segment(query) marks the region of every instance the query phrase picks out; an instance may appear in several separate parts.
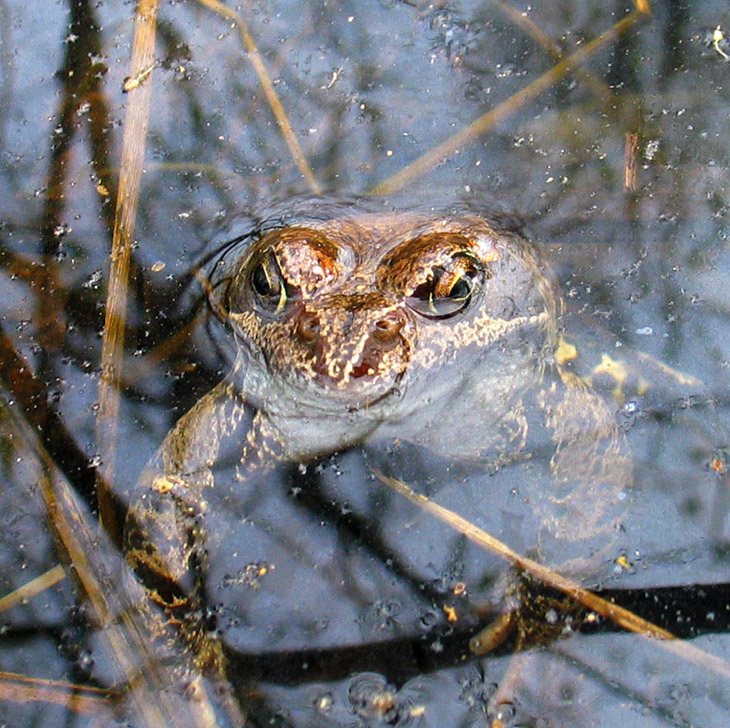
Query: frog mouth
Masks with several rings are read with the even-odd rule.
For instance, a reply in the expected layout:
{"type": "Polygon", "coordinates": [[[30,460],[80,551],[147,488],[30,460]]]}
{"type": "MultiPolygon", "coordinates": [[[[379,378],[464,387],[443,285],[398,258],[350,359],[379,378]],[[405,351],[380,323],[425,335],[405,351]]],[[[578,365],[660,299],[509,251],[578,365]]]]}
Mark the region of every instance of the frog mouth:
{"type": "Polygon", "coordinates": [[[406,360],[403,342],[398,346],[394,344],[386,346],[366,338],[360,345],[353,346],[351,351],[344,356],[333,357],[324,349],[318,347],[308,359],[314,381],[320,387],[328,391],[353,391],[360,388],[375,389],[388,386],[402,377],[405,370],[406,360]]]}
{"type": "Polygon", "coordinates": [[[352,360],[313,359],[297,378],[296,386],[315,396],[316,401],[325,407],[327,402],[343,404],[351,411],[365,409],[399,395],[402,391],[406,375],[407,361],[394,351],[392,356],[386,357],[376,354],[371,351],[365,351],[362,356],[352,360]]]}

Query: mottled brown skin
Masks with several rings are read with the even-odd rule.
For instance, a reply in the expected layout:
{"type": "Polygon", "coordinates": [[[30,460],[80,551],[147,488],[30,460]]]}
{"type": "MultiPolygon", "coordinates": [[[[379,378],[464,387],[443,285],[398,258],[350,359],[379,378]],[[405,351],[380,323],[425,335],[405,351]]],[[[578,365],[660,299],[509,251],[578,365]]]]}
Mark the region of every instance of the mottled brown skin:
{"type": "Polygon", "coordinates": [[[214,482],[213,470],[223,440],[244,424],[237,475],[241,480],[280,461],[304,462],[366,442],[414,442],[454,461],[480,462],[493,471],[518,459],[531,457],[529,442],[548,455],[552,483],[533,494],[533,505],[548,537],[570,543],[614,528],[613,506],[631,479],[622,439],[604,402],[578,380],[560,371],[554,360],[559,304],[533,247],[489,217],[472,212],[364,211],[347,203],[301,202],[291,215],[280,210],[261,221],[246,243],[229,248],[211,273],[211,302],[234,338],[237,355],[230,375],[177,423],[142,481],[142,494],[131,510],[127,530],[127,557],[145,586],[142,596],[161,610],[147,609],[147,619],[171,655],[184,656],[198,668],[223,667],[219,647],[206,630],[197,595],[205,575],[205,535],[206,491],[214,482]]]}

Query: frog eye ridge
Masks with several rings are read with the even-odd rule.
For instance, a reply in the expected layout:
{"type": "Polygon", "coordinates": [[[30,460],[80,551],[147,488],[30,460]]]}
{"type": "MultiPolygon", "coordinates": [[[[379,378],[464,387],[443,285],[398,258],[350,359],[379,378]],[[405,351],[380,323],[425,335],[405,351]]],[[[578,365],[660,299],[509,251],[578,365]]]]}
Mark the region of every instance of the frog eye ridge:
{"type": "Polygon", "coordinates": [[[281,313],[285,308],[292,297],[290,289],[273,252],[269,249],[254,267],[249,278],[249,283],[259,307],[268,312],[281,313]]]}
{"type": "Polygon", "coordinates": [[[468,307],[479,284],[484,277],[485,271],[474,257],[465,253],[459,253],[440,265],[435,265],[429,272],[425,280],[418,284],[407,298],[406,302],[409,308],[423,317],[436,320],[450,318],[462,312],[468,307]]]}

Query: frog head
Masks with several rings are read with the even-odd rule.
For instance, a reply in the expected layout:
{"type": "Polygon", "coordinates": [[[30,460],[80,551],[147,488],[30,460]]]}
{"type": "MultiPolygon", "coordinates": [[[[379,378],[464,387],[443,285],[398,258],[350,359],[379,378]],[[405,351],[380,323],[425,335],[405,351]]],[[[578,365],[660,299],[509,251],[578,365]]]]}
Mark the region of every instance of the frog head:
{"type": "Polygon", "coordinates": [[[398,420],[433,403],[455,400],[479,378],[494,383],[495,398],[533,379],[554,338],[556,301],[535,251],[521,236],[498,226],[493,218],[468,210],[428,211],[371,210],[364,206],[333,206],[313,201],[288,217],[277,214],[263,219],[244,245],[230,247],[218,268],[214,302],[235,337],[241,386],[247,398],[264,411],[294,416],[303,411],[337,415],[344,413],[368,423],[398,420]]]}

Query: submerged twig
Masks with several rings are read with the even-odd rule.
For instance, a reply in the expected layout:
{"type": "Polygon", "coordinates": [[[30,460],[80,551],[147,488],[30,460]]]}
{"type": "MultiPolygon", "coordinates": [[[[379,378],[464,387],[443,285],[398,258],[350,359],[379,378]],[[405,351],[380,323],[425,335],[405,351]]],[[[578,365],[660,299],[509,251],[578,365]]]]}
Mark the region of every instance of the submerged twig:
{"type": "Polygon", "coordinates": [[[0,381],[11,394],[26,421],[38,432],[44,446],[57,464],[73,484],[78,493],[91,505],[94,501],[94,481],[95,475],[88,458],[53,406],[48,400],[45,382],[34,373],[31,365],[16,349],[10,337],[0,325],[0,381]]]}
{"type": "Polygon", "coordinates": [[[108,710],[108,699],[111,693],[107,690],[47,679],[35,679],[22,675],[0,671],[0,699],[24,704],[34,702],[40,702],[67,707],[71,711],[77,713],[97,715],[108,710]]]}
{"type": "Polygon", "coordinates": [[[0,612],[8,610],[17,605],[39,594],[63,580],[66,576],[64,568],[59,564],[43,574],[28,582],[5,596],[0,598],[0,612]]]}
{"type": "MultiPolygon", "coordinates": [[[[519,11],[515,8],[499,0],[492,0],[492,4],[499,8],[515,25],[521,28],[531,37],[553,56],[554,60],[560,61],[564,59],[565,54],[558,44],[546,34],[529,18],[527,14],[519,11]]],[[[573,72],[582,82],[586,84],[594,95],[606,106],[615,103],[615,94],[603,81],[587,68],[577,65],[573,72]]]]}
{"type": "MultiPolygon", "coordinates": [[[[213,728],[215,723],[199,716],[211,712],[207,693],[190,702],[188,715],[180,715],[180,697],[170,688],[181,681],[181,675],[161,662],[154,648],[155,636],[122,592],[123,574],[126,566],[104,533],[98,534],[88,510],[84,508],[32,431],[11,407],[5,407],[4,411],[14,424],[19,436],[37,462],[39,471],[39,491],[44,501],[62,556],[72,566],[69,570],[88,599],[86,615],[97,629],[104,656],[110,658],[118,678],[125,681],[125,695],[133,710],[138,725],[150,728],[165,725],[194,726],[198,728],[213,728]]],[[[110,698],[120,698],[120,694],[109,691],[105,694],[110,698]]],[[[51,702],[60,702],[60,696],[56,694],[47,699],[51,702]]],[[[65,705],[73,710],[73,694],[65,705]]],[[[31,694],[26,691],[18,699],[31,694]]]]}
{"type": "Polygon", "coordinates": [[[298,168],[305,179],[311,192],[317,194],[321,193],[321,187],[315,178],[272,82],[262,57],[241,15],[217,0],[198,0],[204,5],[213,11],[235,23],[239,30],[250,61],[253,66],[270,107],[291,154],[298,168]]]}
{"type": "Polygon", "coordinates": [[[724,677],[730,678],[730,663],[696,647],[690,643],[681,641],[670,632],[640,617],[629,610],[607,601],[558,573],[535,561],[516,553],[505,544],[464,518],[415,491],[402,481],[377,473],[380,480],[389,487],[425,511],[435,516],[475,543],[510,562],[514,567],[530,574],[545,584],[562,592],[594,612],[630,631],[654,639],[659,646],[692,663],[711,670],[724,677]]]}
{"type": "Polygon", "coordinates": [[[476,120],[372,189],[371,194],[395,194],[413,180],[431,170],[526,103],[534,98],[566,75],[575,67],[581,64],[605,45],[618,37],[630,26],[648,14],[648,4],[638,1],[636,10],[570,56],[561,61],[540,77],[498,106],[484,114],[476,120]]]}

